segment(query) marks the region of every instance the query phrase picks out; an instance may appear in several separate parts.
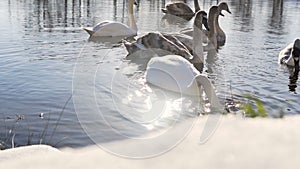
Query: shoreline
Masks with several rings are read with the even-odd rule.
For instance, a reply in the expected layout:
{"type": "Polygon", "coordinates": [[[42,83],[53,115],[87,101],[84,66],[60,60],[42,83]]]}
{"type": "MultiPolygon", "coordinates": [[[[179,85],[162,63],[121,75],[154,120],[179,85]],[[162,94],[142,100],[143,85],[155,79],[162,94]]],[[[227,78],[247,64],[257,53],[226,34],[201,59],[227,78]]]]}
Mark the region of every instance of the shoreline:
{"type": "MultiPolygon", "coordinates": [[[[10,149],[0,151],[0,164],[1,168],[80,168],[94,168],[97,166],[104,168],[168,168],[220,168],[224,169],[241,168],[276,168],[297,168],[300,164],[300,137],[299,133],[300,121],[300,116],[297,115],[293,116],[287,116],[282,119],[260,118],[248,119],[235,116],[223,116],[218,127],[209,140],[203,144],[199,144],[199,139],[200,133],[208,117],[201,117],[184,140],[171,150],[161,155],[151,158],[135,160],[119,157],[111,154],[96,146],[91,146],[77,149],[65,148],[59,150],[45,145],[38,145],[21,147],[10,149]]],[[[107,143],[119,147],[130,145],[130,140],[123,140],[110,143],[107,143]]]]}

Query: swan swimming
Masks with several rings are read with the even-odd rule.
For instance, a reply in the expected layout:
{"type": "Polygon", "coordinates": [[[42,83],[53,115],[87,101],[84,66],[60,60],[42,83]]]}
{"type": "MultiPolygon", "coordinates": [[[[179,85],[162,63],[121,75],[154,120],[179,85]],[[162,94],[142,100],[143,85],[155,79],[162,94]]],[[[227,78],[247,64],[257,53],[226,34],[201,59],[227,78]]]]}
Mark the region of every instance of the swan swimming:
{"type": "Polygon", "coordinates": [[[295,68],[295,72],[299,72],[299,66],[300,62],[299,64],[300,50],[300,39],[296,39],[293,43],[290,44],[284,49],[279,53],[278,62],[280,64],[284,64],[288,66],[291,66],[295,68]]]}
{"type": "Polygon", "coordinates": [[[189,7],[186,3],[178,1],[174,2],[168,2],[162,10],[164,13],[173,15],[185,18],[185,19],[189,20],[193,17],[196,12],[200,11],[200,7],[198,1],[199,0],[194,0],[195,12],[189,7]]]}
{"type": "Polygon", "coordinates": [[[220,103],[216,94],[214,87],[208,78],[208,77],[200,73],[192,64],[182,57],[177,55],[169,55],[161,57],[154,57],[148,62],[146,72],[146,82],[159,87],[167,90],[189,95],[202,95],[202,87],[210,103],[212,108],[220,110],[224,107],[220,103]]]}
{"type": "Polygon", "coordinates": [[[128,9],[130,20],[130,26],[128,26],[120,22],[108,21],[104,21],[99,23],[91,29],[92,28],[83,28],[84,30],[88,32],[90,36],[97,37],[114,37],[121,36],[128,37],[137,35],[137,27],[134,19],[133,12],[133,5],[136,3],[135,0],[129,0],[129,5],[128,9]]]}
{"type": "MultiPolygon", "coordinates": [[[[219,13],[218,15],[216,11],[213,12],[210,18],[209,16],[208,24],[209,22],[212,28],[213,24],[215,29],[214,32],[214,33],[216,37],[216,41],[218,46],[223,46],[225,43],[226,39],[226,35],[224,31],[222,29],[219,24],[219,15],[224,16],[224,14],[222,14],[223,9],[224,10],[231,14],[231,11],[230,11],[227,3],[225,2],[220,2],[218,6],[219,13]],[[215,15],[217,16],[212,16],[215,15]]],[[[192,36],[193,32],[193,29],[189,28],[187,29],[181,30],[180,33],[190,36],[192,36]]],[[[209,33],[209,31],[207,30],[203,30],[204,33],[207,37],[209,33]]],[[[211,8],[210,8],[209,12],[212,8],[213,11],[215,7],[211,8]]],[[[206,38],[202,39],[205,40],[205,39],[206,38]]]]}
{"type": "MultiPolygon", "coordinates": [[[[225,44],[226,40],[226,35],[224,31],[222,29],[219,24],[219,16],[218,14],[215,20],[216,31],[217,45],[219,46],[223,46],[225,44]]],[[[230,15],[231,13],[231,11],[230,11],[227,3],[225,2],[220,2],[218,6],[220,13],[221,16],[225,16],[221,13],[222,11],[223,10],[224,10],[228,12],[230,15]]]]}
{"type": "MultiPolygon", "coordinates": [[[[206,27],[207,25],[207,16],[206,12],[202,11],[200,11],[196,13],[196,14],[194,22],[193,41],[193,46],[191,47],[193,50],[193,55],[190,53],[188,48],[179,40],[175,37],[171,35],[167,34],[155,33],[150,33],[137,39],[136,41],[132,43],[126,42],[124,44],[129,54],[127,55],[130,55],[139,50],[156,49],[160,49],[168,52],[168,54],[172,53],[173,54],[179,55],[190,61],[200,72],[202,72],[204,60],[203,52],[202,39],[202,25],[203,23],[206,27]]],[[[167,53],[165,53],[161,55],[165,55],[167,53]]]]}
{"type": "Polygon", "coordinates": [[[209,11],[208,20],[208,25],[210,29],[211,30],[207,31],[208,33],[207,37],[209,41],[209,44],[210,48],[215,49],[217,49],[218,45],[217,44],[217,36],[216,38],[217,33],[215,21],[216,20],[218,15],[219,15],[219,10],[218,6],[212,6],[209,11]]]}

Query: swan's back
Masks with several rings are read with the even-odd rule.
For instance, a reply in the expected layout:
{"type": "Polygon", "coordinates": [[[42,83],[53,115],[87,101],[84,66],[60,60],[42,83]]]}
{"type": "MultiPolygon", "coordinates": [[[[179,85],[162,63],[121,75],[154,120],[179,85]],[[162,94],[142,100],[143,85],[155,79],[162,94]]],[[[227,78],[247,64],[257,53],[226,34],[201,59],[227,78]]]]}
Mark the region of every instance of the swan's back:
{"type": "Polygon", "coordinates": [[[168,13],[174,15],[180,15],[178,16],[185,15],[193,15],[194,13],[193,11],[186,3],[182,2],[170,2],[166,4],[166,9],[162,11],[165,13],[168,13]]]}
{"type": "Polygon", "coordinates": [[[199,95],[199,90],[196,81],[194,80],[196,75],[200,74],[191,63],[185,59],[180,56],[176,55],[168,55],[161,57],[155,57],[151,59],[148,63],[146,73],[146,81],[156,86],[172,91],[190,95],[199,95]]]}
{"type": "Polygon", "coordinates": [[[124,43],[125,46],[130,56],[130,54],[132,54],[137,51],[143,49],[152,49],[150,50],[157,49],[161,49],[169,53],[171,53],[182,56],[183,57],[189,59],[193,58],[186,46],[182,44],[179,40],[171,35],[164,34],[164,35],[160,33],[151,32],[137,39],[136,42],[130,43],[124,43]]]}
{"type": "Polygon", "coordinates": [[[118,36],[133,36],[137,34],[137,31],[122,23],[118,22],[105,21],[105,22],[100,23],[96,25],[93,29],[93,36],[113,36],[111,37],[118,36]]]}

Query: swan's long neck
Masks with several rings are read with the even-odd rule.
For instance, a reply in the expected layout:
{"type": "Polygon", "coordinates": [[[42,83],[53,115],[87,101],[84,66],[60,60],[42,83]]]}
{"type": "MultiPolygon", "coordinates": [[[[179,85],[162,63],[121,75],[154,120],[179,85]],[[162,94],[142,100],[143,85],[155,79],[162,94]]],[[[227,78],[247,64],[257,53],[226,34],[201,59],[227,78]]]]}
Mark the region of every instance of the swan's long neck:
{"type": "Polygon", "coordinates": [[[129,10],[130,24],[130,28],[131,28],[136,31],[137,31],[137,26],[135,22],[134,15],[133,13],[135,12],[133,10],[134,0],[130,0],[129,3],[129,10]]]}
{"type": "Polygon", "coordinates": [[[209,31],[208,37],[210,41],[210,43],[215,49],[217,46],[216,31],[216,27],[215,20],[217,19],[218,11],[218,7],[216,6],[212,6],[209,11],[208,25],[210,30],[209,31]]]}
{"type": "Polygon", "coordinates": [[[203,50],[202,41],[202,18],[196,17],[195,18],[195,19],[193,27],[194,31],[193,32],[193,49],[194,53],[193,54],[194,56],[192,60],[191,60],[193,64],[203,64],[204,62],[203,50]]]}
{"type": "Polygon", "coordinates": [[[220,26],[219,23],[218,18],[219,20],[219,15],[217,15],[215,21],[215,25],[216,31],[218,34],[220,34],[218,33],[223,34],[223,31],[220,26]]]}
{"type": "Polygon", "coordinates": [[[194,0],[195,13],[199,11],[200,11],[200,7],[198,1],[199,0],[194,0]]]}
{"type": "Polygon", "coordinates": [[[223,109],[223,107],[220,102],[217,96],[213,85],[209,79],[205,76],[201,74],[195,77],[195,79],[200,89],[201,85],[202,86],[207,97],[208,98],[211,105],[211,108],[213,108],[213,110],[220,111],[224,110],[223,109]]]}

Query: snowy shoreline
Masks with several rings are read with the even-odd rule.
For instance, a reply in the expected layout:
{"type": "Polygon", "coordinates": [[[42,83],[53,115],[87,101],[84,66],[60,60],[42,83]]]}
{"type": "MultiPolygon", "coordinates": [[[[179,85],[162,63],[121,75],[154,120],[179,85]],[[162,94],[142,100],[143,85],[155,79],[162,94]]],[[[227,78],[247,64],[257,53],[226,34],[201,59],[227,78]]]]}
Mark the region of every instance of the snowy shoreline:
{"type": "MultiPolygon", "coordinates": [[[[153,158],[135,160],[118,157],[104,151],[97,146],[93,146],[77,149],[73,149],[67,148],[58,150],[49,146],[43,145],[28,146],[0,151],[0,168],[70,168],[74,169],[79,168],[129,168],[133,169],[154,168],[220,168],[224,169],[241,168],[260,168],[264,169],[269,168],[275,169],[290,168],[298,168],[300,165],[300,137],[299,133],[300,121],[300,116],[294,116],[287,116],[282,119],[261,118],[249,119],[245,119],[233,116],[224,116],[221,120],[219,126],[211,138],[205,144],[199,144],[199,140],[200,132],[206,121],[207,117],[201,117],[195,125],[187,137],[178,145],[173,149],[166,153],[153,158]]],[[[127,140],[110,143],[122,146],[130,144],[127,140]]]]}

